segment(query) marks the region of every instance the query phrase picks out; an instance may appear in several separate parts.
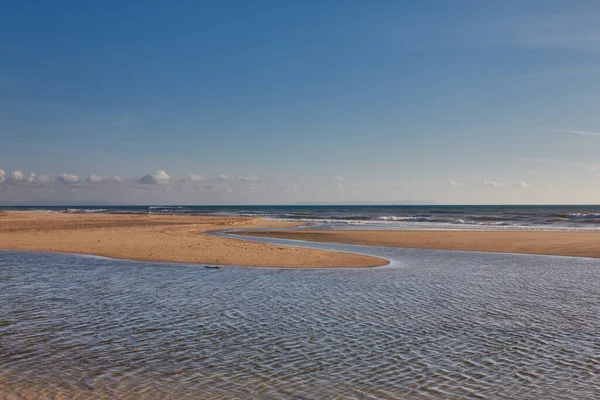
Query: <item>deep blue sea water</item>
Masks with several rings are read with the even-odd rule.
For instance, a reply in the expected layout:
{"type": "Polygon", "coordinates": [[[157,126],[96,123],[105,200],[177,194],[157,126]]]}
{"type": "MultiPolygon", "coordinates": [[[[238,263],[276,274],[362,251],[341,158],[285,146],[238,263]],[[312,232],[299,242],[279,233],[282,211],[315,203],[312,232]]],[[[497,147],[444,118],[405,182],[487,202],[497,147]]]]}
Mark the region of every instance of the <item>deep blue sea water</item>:
{"type": "Polygon", "coordinates": [[[600,230],[600,205],[549,205],[450,206],[358,206],[301,205],[297,206],[96,206],[78,207],[74,206],[48,207],[2,207],[7,210],[40,210],[50,212],[91,213],[127,213],[193,215],[234,215],[293,220],[334,227],[372,227],[396,229],[575,229],[600,230]]]}

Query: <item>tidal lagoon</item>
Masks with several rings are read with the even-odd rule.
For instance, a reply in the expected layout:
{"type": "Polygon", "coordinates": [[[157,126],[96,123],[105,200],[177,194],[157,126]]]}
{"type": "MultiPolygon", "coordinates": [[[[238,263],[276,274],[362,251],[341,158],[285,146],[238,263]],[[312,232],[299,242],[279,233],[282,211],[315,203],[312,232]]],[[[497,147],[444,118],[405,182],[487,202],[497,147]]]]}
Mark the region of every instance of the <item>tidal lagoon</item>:
{"type": "Polygon", "coordinates": [[[600,396],[600,290],[599,259],[383,248],[303,243],[310,247],[361,252],[393,260],[389,266],[364,269],[286,269],[229,267],[209,269],[194,265],[123,261],[94,257],[26,252],[0,251],[0,392],[7,398],[130,398],[173,399],[196,398],[290,398],[315,399],[340,398],[594,398],[600,396]]]}

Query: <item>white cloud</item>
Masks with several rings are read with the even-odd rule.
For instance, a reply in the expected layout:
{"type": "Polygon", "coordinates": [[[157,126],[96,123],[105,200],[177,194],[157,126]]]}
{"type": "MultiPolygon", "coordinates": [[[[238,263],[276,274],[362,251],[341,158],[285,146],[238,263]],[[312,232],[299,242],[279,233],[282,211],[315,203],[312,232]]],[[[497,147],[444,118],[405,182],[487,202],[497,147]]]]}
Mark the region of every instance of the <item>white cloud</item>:
{"type": "Polygon", "coordinates": [[[520,181],[516,183],[515,182],[514,186],[520,188],[528,188],[532,187],[532,185],[527,183],[523,181],[520,181]]]}
{"type": "Polygon", "coordinates": [[[346,179],[340,176],[337,176],[333,178],[334,180],[343,181],[346,179]]]}
{"type": "Polygon", "coordinates": [[[122,182],[122,178],[118,176],[109,176],[111,177],[106,177],[106,180],[112,182],[122,182]]]}
{"type": "Polygon", "coordinates": [[[227,180],[231,179],[230,177],[224,174],[221,174],[219,177],[220,180],[227,180]]]}
{"type": "Polygon", "coordinates": [[[75,184],[79,183],[79,177],[76,175],[71,174],[61,173],[54,179],[58,182],[66,184],[75,184]]]}
{"type": "Polygon", "coordinates": [[[490,187],[496,187],[500,186],[500,183],[495,181],[491,181],[485,180],[481,183],[485,186],[490,187]]]}
{"type": "Polygon", "coordinates": [[[104,177],[100,175],[94,174],[92,174],[86,179],[88,183],[99,183],[104,181],[104,177]]]}
{"type": "Polygon", "coordinates": [[[233,193],[233,189],[231,187],[227,187],[226,190],[226,192],[231,193],[233,193]]]}
{"type": "Polygon", "coordinates": [[[92,184],[101,183],[118,183],[122,182],[122,179],[118,176],[104,176],[95,174],[91,174],[86,180],[87,182],[92,184]]]}
{"type": "Polygon", "coordinates": [[[457,181],[456,181],[451,180],[446,182],[446,186],[457,187],[463,186],[462,185],[462,183],[457,181]]]}
{"type": "Polygon", "coordinates": [[[4,180],[5,178],[5,176],[6,174],[4,170],[0,169],[0,182],[4,180]]]}
{"type": "Polygon", "coordinates": [[[36,178],[36,174],[34,173],[30,173],[28,177],[26,178],[26,182],[29,183],[35,183],[36,178]]]}
{"type": "Polygon", "coordinates": [[[42,184],[46,183],[50,181],[50,177],[47,175],[43,174],[38,176],[38,175],[34,173],[30,173],[26,179],[24,180],[29,184],[42,184]]]}
{"type": "Polygon", "coordinates": [[[21,172],[17,170],[15,170],[9,175],[8,179],[13,182],[20,182],[24,180],[24,174],[21,172]]]}
{"type": "Polygon", "coordinates": [[[139,177],[139,182],[143,184],[165,184],[169,182],[170,178],[170,176],[163,170],[159,170],[151,174],[146,175],[140,178],[139,177]]]}
{"type": "Polygon", "coordinates": [[[39,184],[43,184],[48,182],[52,179],[47,175],[45,174],[41,174],[43,175],[36,176],[34,180],[35,183],[39,184]]]}

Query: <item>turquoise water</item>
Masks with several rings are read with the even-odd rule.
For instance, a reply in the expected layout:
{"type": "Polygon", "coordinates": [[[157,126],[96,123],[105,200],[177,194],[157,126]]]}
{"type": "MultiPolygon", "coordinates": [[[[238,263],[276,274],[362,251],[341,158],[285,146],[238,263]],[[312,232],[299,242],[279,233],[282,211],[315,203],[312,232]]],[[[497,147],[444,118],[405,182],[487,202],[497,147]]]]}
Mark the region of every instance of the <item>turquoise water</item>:
{"type": "Polygon", "coordinates": [[[226,267],[216,270],[190,265],[130,262],[93,257],[21,252],[0,252],[0,397],[55,398],[62,394],[69,398],[170,399],[279,398],[301,399],[394,398],[600,398],[600,261],[593,259],[304,244],[313,247],[357,251],[391,258],[391,266],[369,269],[299,270],[226,267]]]}

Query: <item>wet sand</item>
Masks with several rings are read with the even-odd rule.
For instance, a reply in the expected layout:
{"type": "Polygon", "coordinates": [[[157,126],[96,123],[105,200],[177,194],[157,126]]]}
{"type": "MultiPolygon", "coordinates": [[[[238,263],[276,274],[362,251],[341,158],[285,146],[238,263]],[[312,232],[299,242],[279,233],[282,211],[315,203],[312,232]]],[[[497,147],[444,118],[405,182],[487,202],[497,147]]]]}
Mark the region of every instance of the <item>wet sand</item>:
{"type": "Polygon", "coordinates": [[[271,245],[201,234],[211,230],[241,228],[261,228],[266,229],[298,226],[297,223],[254,218],[219,216],[130,215],[122,214],[66,214],[34,212],[1,212],[0,217],[0,249],[42,251],[95,255],[128,260],[205,264],[299,268],[371,267],[385,265],[388,261],[380,258],[336,252],[271,245]]]}
{"type": "Polygon", "coordinates": [[[416,231],[364,230],[337,230],[333,231],[261,231],[242,233],[249,236],[263,236],[275,238],[360,245],[412,248],[496,252],[567,256],[587,257],[600,258],[600,232],[552,231],[416,231]]]}

